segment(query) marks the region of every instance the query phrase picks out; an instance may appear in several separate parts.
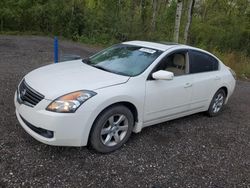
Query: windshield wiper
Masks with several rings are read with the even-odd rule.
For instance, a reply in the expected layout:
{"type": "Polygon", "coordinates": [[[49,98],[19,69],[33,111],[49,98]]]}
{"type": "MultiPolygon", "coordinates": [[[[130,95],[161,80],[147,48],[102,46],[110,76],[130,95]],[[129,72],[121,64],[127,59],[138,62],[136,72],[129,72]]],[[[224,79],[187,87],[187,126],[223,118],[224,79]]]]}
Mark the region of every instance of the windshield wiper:
{"type": "Polygon", "coordinates": [[[82,62],[87,64],[90,65],[91,63],[90,59],[89,58],[86,58],[82,59],[82,62]]]}
{"type": "Polygon", "coordinates": [[[118,72],[104,68],[104,67],[96,65],[95,65],[92,67],[98,68],[98,69],[106,71],[112,73],[125,76],[129,76],[129,75],[119,72],[118,72]]]}
{"type": "Polygon", "coordinates": [[[97,68],[101,70],[102,70],[113,73],[112,71],[101,66],[95,65],[93,67],[97,68]]]}
{"type": "Polygon", "coordinates": [[[101,66],[91,64],[91,62],[89,58],[85,58],[81,60],[83,61],[82,62],[89,65],[104,71],[111,72],[113,72],[101,66]]]}

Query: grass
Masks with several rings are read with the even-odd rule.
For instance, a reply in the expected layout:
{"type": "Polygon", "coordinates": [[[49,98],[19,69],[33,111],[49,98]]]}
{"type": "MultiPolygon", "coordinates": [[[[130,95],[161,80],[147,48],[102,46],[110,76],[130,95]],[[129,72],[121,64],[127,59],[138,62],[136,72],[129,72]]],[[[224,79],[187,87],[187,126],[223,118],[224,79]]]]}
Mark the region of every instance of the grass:
{"type": "Polygon", "coordinates": [[[223,62],[225,64],[231,68],[236,72],[237,76],[239,79],[250,80],[250,57],[243,53],[239,52],[231,51],[233,52],[227,52],[221,53],[217,51],[212,52],[218,56],[223,62]]]}

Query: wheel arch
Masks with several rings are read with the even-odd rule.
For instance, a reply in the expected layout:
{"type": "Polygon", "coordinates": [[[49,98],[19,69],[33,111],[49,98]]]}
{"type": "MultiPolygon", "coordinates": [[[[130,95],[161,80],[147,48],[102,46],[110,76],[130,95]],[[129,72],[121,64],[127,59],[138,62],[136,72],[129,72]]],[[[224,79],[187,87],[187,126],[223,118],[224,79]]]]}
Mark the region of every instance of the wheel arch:
{"type": "MultiPolygon", "coordinates": [[[[92,124],[88,135],[88,144],[86,145],[90,145],[89,144],[90,137],[93,129],[93,126],[100,115],[106,110],[114,106],[118,105],[122,105],[126,107],[132,112],[134,119],[135,123],[139,120],[138,119],[138,109],[133,103],[126,101],[118,101],[120,102],[115,102],[111,104],[110,104],[101,110],[97,116],[96,115],[95,119],[92,124]]],[[[134,123],[134,127],[135,125],[134,123]]]]}
{"type": "Polygon", "coordinates": [[[221,89],[224,90],[225,94],[226,94],[226,98],[225,103],[226,104],[228,100],[228,95],[229,97],[228,92],[229,92],[228,87],[224,84],[222,85],[220,85],[222,86],[217,88],[219,89],[214,90],[211,94],[209,98],[210,99],[209,102],[206,107],[207,111],[209,109],[209,105],[210,105],[213,98],[216,93],[217,92],[221,89]]]}
{"type": "Polygon", "coordinates": [[[223,87],[220,87],[217,91],[221,89],[224,90],[224,91],[226,95],[227,98],[228,94],[228,88],[225,86],[221,86],[223,87]]]}
{"type": "Polygon", "coordinates": [[[102,110],[97,116],[95,120],[96,120],[101,113],[103,113],[103,111],[107,110],[107,109],[117,105],[122,105],[126,107],[132,112],[135,122],[139,121],[138,120],[138,111],[136,107],[133,103],[126,101],[119,101],[121,102],[116,102],[109,105],[102,110]]]}

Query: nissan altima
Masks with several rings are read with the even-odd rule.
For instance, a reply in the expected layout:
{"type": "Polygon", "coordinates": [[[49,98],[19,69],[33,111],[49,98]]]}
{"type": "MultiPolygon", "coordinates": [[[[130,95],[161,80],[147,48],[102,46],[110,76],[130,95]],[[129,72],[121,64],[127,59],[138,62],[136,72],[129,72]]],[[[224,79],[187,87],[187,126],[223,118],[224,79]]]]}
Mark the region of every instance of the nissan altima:
{"type": "Polygon", "coordinates": [[[215,116],[220,113],[234,90],[236,81],[234,71],[227,67],[214,55],[206,51],[186,45],[166,43],[159,43],[140,41],[130,41],[112,46],[88,58],[49,65],[34,70],[25,76],[18,85],[14,100],[16,109],[16,115],[18,120],[27,133],[39,141],[49,145],[66,146],[84,146],[89,145],[97,151],[104,153],[111,152],[121,147],[129,138],[132,132],[138,133],[145,127],[177,118],[200,112],[205,112],[210,116],[215,116]]]}

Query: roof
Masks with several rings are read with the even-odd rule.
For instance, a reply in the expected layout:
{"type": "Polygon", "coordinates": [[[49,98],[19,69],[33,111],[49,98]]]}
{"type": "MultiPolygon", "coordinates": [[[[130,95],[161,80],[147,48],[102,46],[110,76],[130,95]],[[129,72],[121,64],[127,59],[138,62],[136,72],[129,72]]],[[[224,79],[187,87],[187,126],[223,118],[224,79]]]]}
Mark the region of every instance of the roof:
{"type": "Polygon", "coordinates": [[[188,45],[175,43],[171,42],[156,42],[140,41],[129,41],[127,42],[123,42],[123,44],[133,45],[142,47],[151,48],[158,50],[165,51],[171,48],[176,47],[185,47],[185,49],[191,49],[200,51],[204,53],[206,53],[218,59],[216,56],[209,52],[205,50],[198,48],[193,47],[188,45]]]}
{"type": "Polygon", "coordinates": [[[163,51],[169,50],[167,49],[174,47],[172,46],[177,46],[181,44],[173,43],[164,43],[166,42],[162,43],[153,42],[141,41],[129,41],[127,42],[123,42],[123,44],[127,44],[131,45],[140,46],[144,47],[151,48],[163,51]]]}

